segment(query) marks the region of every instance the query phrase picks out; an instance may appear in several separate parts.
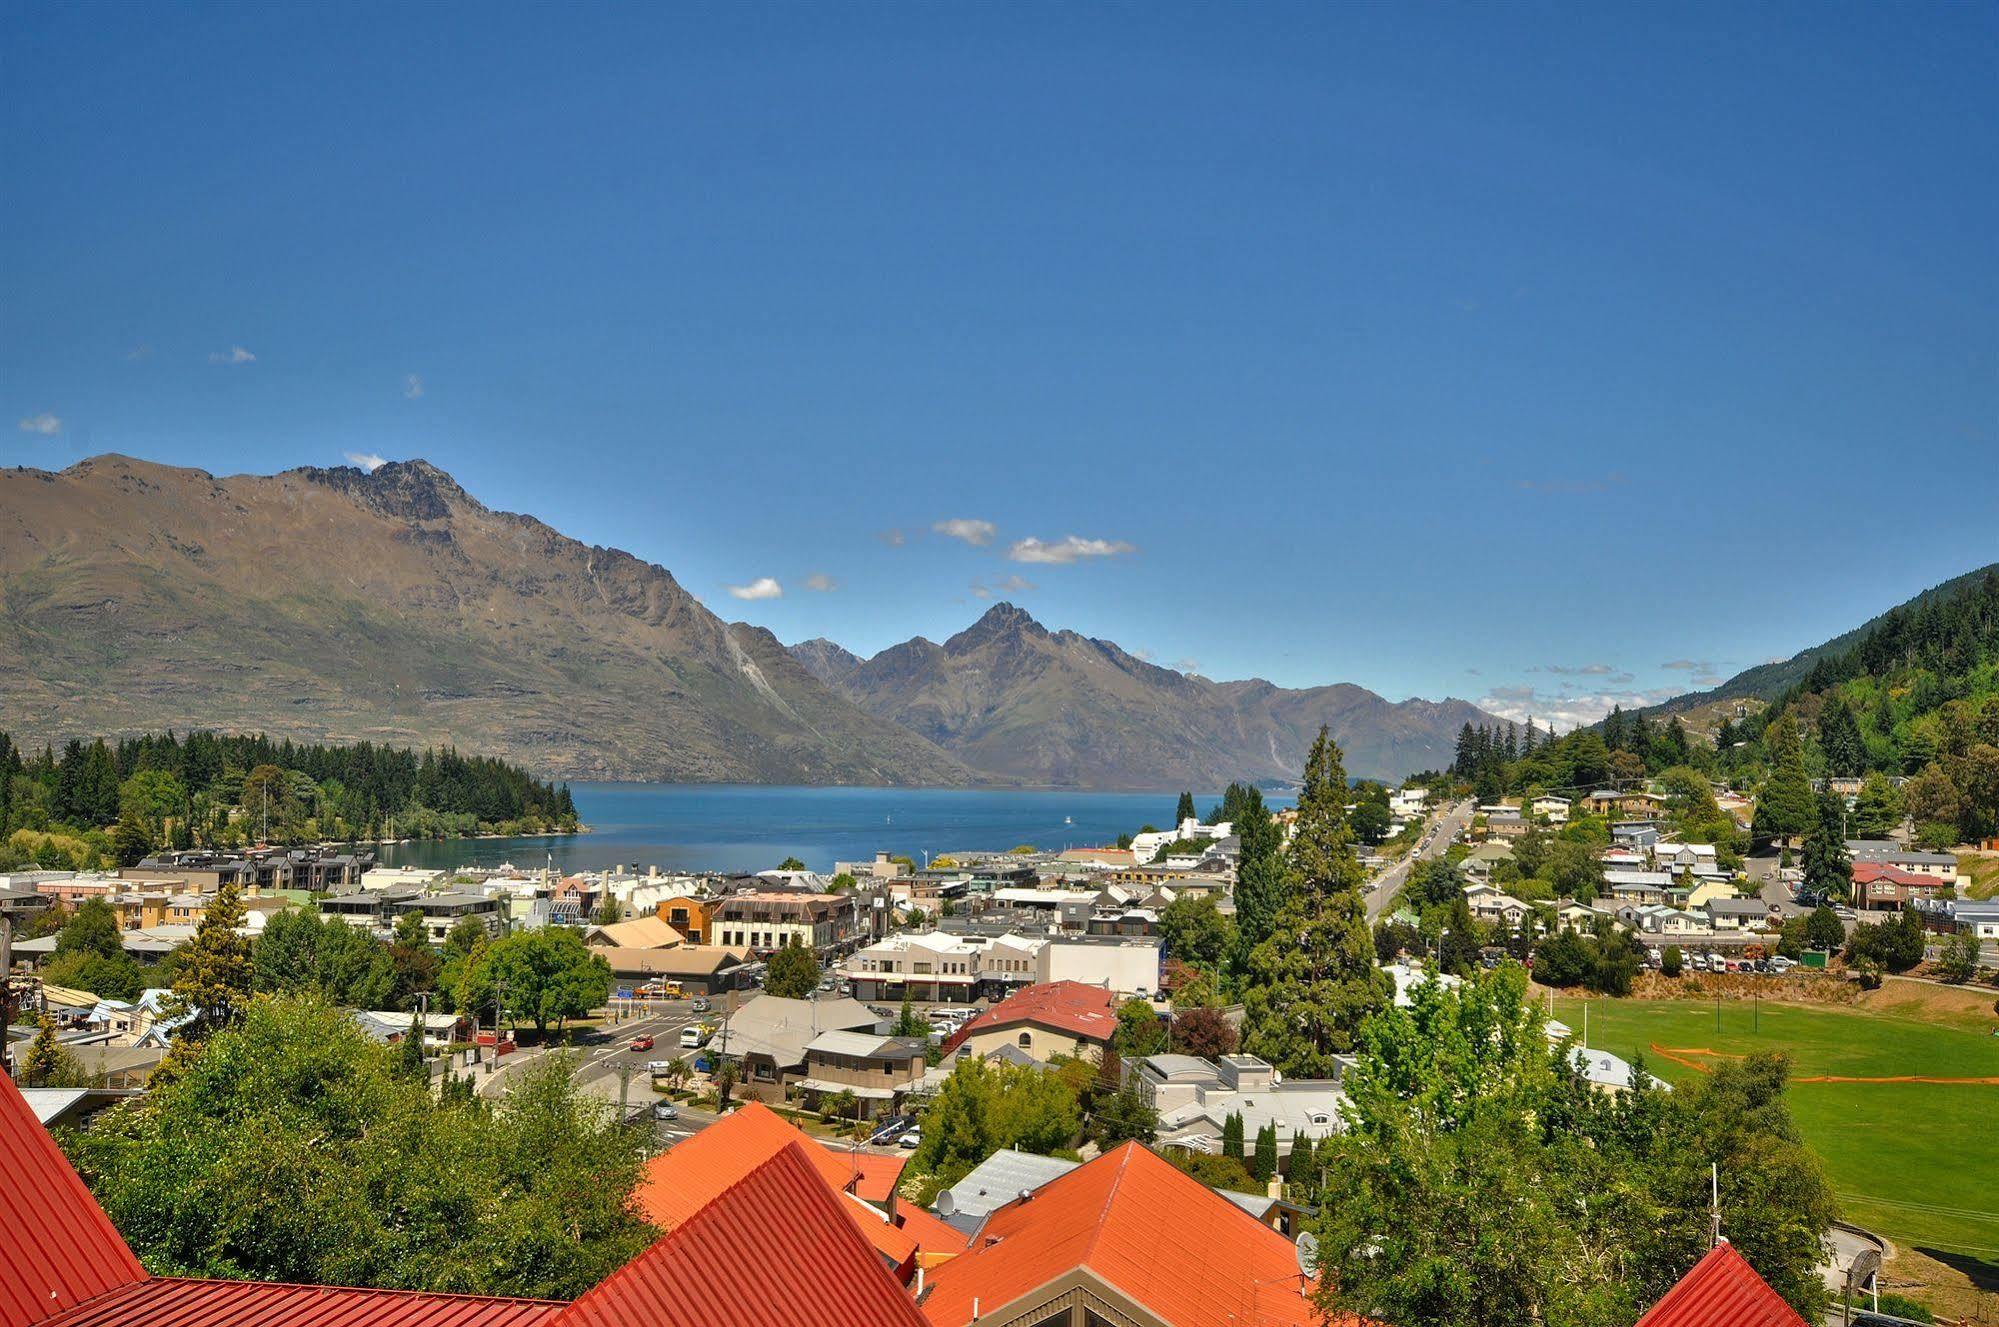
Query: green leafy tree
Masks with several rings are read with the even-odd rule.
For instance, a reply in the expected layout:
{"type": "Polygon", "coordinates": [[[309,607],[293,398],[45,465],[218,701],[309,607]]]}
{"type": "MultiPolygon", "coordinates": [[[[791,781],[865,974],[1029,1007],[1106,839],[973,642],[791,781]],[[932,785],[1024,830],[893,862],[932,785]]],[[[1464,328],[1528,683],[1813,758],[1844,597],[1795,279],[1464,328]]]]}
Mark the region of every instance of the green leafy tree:
{"type": "Polygon", "coordinates": [[[1682,975],[1684,962],[1681,948],[1676,945],[1669,945],[1663,950],[1661,958],[1661,972],[1664,977],[1676,979],[1682,975]]]}
{"type": "Polygon", "coordinates": [[[1818,738],[1828,774],[1837,777],[1857,776],[1865,770],[1867,762],[1867,750],[1853,711],[1842,698],[1836,696],[1822,708],[1818,723],[1818,738]]]}
{"type": "Polygon", "coordinates": [[[769,961],[764,983],[765,993],[783,998],[804,999],[815,990],[821,978],[821,968],[813,952],[794,938],[773,954],[769,961]]]}
{"type": "Polygon", "coordinates": [[[1158,930],[1169,958],[1206,968],[1218,966],[1234,946],[1235,940],[1232,923],[1221,914],[1212,896],[1189,892],[1175,899],[1159,913],[1158,930]]]}
{"type": "Polygon", "coordinates": [[[1128,1141],[1150,1144],[1157,1135],[1158,1113],[1132,1085],[1128,1084],[1117,1091],[1099,1099],[1089,1119],[1089,1135],[1100,1149],[1107,1150],[1128,1141]]]}
{"type": "Polygon", "coordinates": [[[1340,750],[1323,727],[1308,757],[1291,846],[1291,874],[1297,885],[1278,913],[1270,935],[1251,951],[1243,1037],[1245,1047],[1293,1076],[1332,1077],[1336,1056],[1351,1049],[1360,1024],[1388,1001],[1387,979],[1377,966],[1362,893],[1364,880],[1345,815],[1346,779],[1340,750]]]}
{"type": "Polygon", "coordinates": [[[512,1015],[530,1017],[539,1033],[545,1033],[551,1021],[559,1025],[603,1005],[609,996],[613,976],[605,959],[586,948],[579,933],[571,928],[544,927],[503,937],[475,952],[467,969],[461,1007],[480,1008],[503,996],[505,1009],[512,1015]]]}
{"type": "Polygon", "coordinates": [[[1119,1027],[1113,1035],[1113,1047],[1121,1057],[1141,1058],[1159,1053],[1165,1049],[1167,1038],[1166,1025],[1148,1001],[1134,998],[1121,1003],[1118,1010],[1119,1027]]]}
{"type": "Polygon", "coordinates": [[[398,1050],[371,1042],[345,1014],[311,997],[278,996],[251,1004],[238,1026],[217,1028],[202,1053],[153,1083],[147,1098],[104,1112],[64,1142],[95,1195],[148,1267],[164,1274],[570,1299],[595,1285],[657,1237],[628,1203],[645,1157],[646,1134],[625,1127],[576,1085],[572,1059],[555,1053],[515,1071],[506,1100],[492,1108],[455,1089],[434,1096],[424,1082],[401,1071],[398,1050]]]}
{"type": "Polygon", "coordinates": [[[804,863],[795,856],[787,856],[776,869],[789,872],[803,871],[807,869],[804,863]]]}
{"type": "Polygon", "coordinates": [[[896,1020],[891,1030],[892,1035],[900,1037],[927,1037],[930,1030],[928,1020],[916,1011],[911,1000],[906,996],[903,1000],[896,1020]]]}
{"type": "Polygon", "coordinates": [[[90,898],[80,903],[58,932],[54,951],[56,955],[92,954],[108,958],[124,954],[121,929],[114,909],[103,898],[90,898]]]}
{"type": "Polygon", "coordinates": [[[1972,979],[1976,974],[1979,966],[1980,949],[1978,939],[1968,932],[1959,932],[1948,937],[1942,946],[1936,968],[1938,977],[1947,983],[1961,985],[1972,979]]]}
{"type": "Polygon", "coordinates": [[[37,1031],[22,1061],[22,1071],[25,1084],[32,1087],[66,1087],[87,1085],[88,1076],[72,1052],[58,1041],[56,1021],[45,1012],[37,1019],[37,1031]]]}
{"type": "Polygon", "coordinates": [[[1013,1148],[1045,1155],[1071,1146],[1081,1125],[1076,1088],[1063,1075],[1024,1066],[993,1064],[974,1056],[959,1061],[921,1116],[921,1142],[909,1162],[916,1172],[932,1176],[935,1188],[947,1187],[995,1152],[1013,1148]]]}
{"type": "Polygon", "coordinates": [[[1805,917],[1805,940],[1807,948],[1831,952],[1843,948],[1846,943],[1846,929],[1836,912],[1828,905],[1822,903],[1805,917]]]}

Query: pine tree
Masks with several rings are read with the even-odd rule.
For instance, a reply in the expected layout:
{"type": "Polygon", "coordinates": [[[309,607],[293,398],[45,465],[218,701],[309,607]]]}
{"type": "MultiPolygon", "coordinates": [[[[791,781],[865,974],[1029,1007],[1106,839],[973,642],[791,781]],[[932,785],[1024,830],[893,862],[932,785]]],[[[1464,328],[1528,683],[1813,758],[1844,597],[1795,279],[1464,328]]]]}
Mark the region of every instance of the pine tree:
{"type": "Polygon", "coordinates": [[[172,991],[176,1007],[193,1017],[176,1031],[176,1038],[198,1043],[217,1029],[235,1023],[249,1003],[254,973],[250,940],[237,933],[246,920],[238,885],[232,881],[220,885],[213,901],[207,906],[195,935],[179,953],[172,991]]]}
{"type": "Polygon", "coordinates": [[[1241,1113],[1231,1112],[1225,1119],[1223,1125],[1221,1151],[1224,1156],[1242,1160],[1245,1155],[1245,1129],[1241,1113]]]}
{"type": "Polygon", "coordinates": [[[1361,1022],[1388,1003],[1387,980],[1378,968],[1363,895],[1365,875],[1355,854],[1345,808],[1347,782],[1340,750],[1323,727],[1308,757],[1290,851],[1293,890],[1277,915],[1269,935],[1251,950],[1243,1041],[1247,1049],[1294,1076],[1331,1077],[1335,1070],[1334,1056],[1352,1051],[1361,1022]]]}
{"type": "Polygon", "coordinates": [[[1850,777],[1860,774],[1866,766],[1867,754],[1864,740],[1852,711],[1843,699],[1835,696],[1821,712],[1818,728],[1820,746],[1825,756],[1828,774],[1838,777],[1850,777]]]}
{"type": "Polygon", "coordinates": [[[1275,1122],[1270,1122],[1261,1127],[1256,1138],[1254,1153],[1250,1165],[1251,1172],[1259,1182],[1267,1184],[1278,1172],[1278,1137],[1275,1122]]]}
{"type": "Polygon", "coordinates": [[[1803,857],[1804,891],[1823,900],[1846,900],[1852,891],[1851,859],[1845,845],[1845,808],[1841,799],[1827,791],[1817,798],[1816,821],[1805,837],[1803,857]]]}
{"type": "Polygon", "coordinates": [[[1769,733],[1772,770],[1758,798],[1755,814],[1755,832],[1775,838],[1788,838],[1808,832],[1817,817],[1815,802],[1804,760],[1803,747],[1795,717],[1787,712],[1769,733]]]}
{"type": "Polygon", "coordinates": [[[1197,820],[1194,798],[1191,792],[1184,791],[1180,794],[1173,824],[1177,828],[1190,820],[1197,820]]]}
{"type": "Polygon", "coordinates": [[[1292,890],[1283,854],[1281,830],[1264,805],[1261,794],[1253,787],[1248,789],[1233,829],[1240,841],[1235,897],[1239,943],[1245,956],[1268,936],[1276,917],[1292,890]]]}

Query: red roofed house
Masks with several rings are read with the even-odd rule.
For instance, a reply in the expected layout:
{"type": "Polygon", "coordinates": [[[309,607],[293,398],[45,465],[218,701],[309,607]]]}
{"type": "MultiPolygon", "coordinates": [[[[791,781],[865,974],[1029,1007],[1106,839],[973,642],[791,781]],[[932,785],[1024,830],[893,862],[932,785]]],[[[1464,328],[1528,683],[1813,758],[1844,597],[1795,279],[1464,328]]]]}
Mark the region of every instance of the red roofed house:
{"type": "Polygon", "coordinates": [[[142,1267],[9,1078],[0,1074],[0,1295],[0,1327],[491,1327],[792,1327],[926,1327],[913,1299],[884,1266],[848,1209],[861,1206],[831,1186],[823,1173],[827,1149],[799,1141],[771,1150],[677,1221],[674,1231],[574,1304],[464,1295],[153,1276],[142,1267]]]}
{"type": "Polygon", "coordinates": [[[1887,863],[1862,861],[1854,863],[1851,873],[1853,883],[1852,904],[1860,910],[1899,910],[1908,902],[1919,899],[1936,899],[1953,897],[1955,892],[1953,884],[1935,876],[1914,873],[1887,863]]]}
{"type": "Polygon", "coordinates": [[[1291,1242],[1138,1143],[1128,1143],[989,1213],[964,1253],[928,1272],[930,1287],[921,1304],[931,1327],[997,1327],[1139,1322],[1177,1327],[1315,1327],[1320,1322],[1291,1242]]]}
{"type": "Polygon", "coordinates": [[[1807,1327],[1806,1321],[1762,1279],[1725,1239],[1714,1247],[1640,1319],[1636,1327],[1807,1327]]]}
{"type": "Polygon", "coordinates": [[[1091,1049],[1104,1050],[1117,1030],[1116,998],[1109,990],[1073,981],[1062,981],[1028,986],[969,1021],[943,1044],[944,1053],[983,1056],[1008,1045],[1044,1062],[1059,1054],[1075,1055],[1091,1049]]]}

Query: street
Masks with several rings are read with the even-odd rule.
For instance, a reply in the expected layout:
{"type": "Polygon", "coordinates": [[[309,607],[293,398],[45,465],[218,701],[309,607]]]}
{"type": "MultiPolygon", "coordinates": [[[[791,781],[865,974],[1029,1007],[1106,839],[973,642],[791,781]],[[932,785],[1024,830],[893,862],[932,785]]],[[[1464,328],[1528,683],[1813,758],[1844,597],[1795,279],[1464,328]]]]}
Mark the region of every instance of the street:
{"type": "Polygon", "coordinates": [[[1467,831],[1475,810],[1475,801],[1465,800],[1442,811],[1429,828],[1424,845],[1384,872],[1369,885],[1366,900],[1366,917],[1371,924],[1391,908],[1415,861],[1441,856],[1451,843],[1467,831]]]}

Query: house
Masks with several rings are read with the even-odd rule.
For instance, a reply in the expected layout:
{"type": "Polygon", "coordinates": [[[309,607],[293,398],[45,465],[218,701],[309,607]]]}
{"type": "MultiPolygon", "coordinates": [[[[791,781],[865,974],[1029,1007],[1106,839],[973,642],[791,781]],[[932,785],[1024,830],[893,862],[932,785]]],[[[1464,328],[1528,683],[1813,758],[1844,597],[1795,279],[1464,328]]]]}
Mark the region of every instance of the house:
{"type": "Polygon", "coordinates": [[[1391,815],[1397,818],[1414,818],[1422,816],[1427,808],[1429,794],[1427,788],[1411,787],[1390,791],[1389,798],[1391,815]]]}
{"type": "Polygon", "coordinates": [[[1663,808],[1663,800],[1655,795],[1641,790],[1623,791],[1612,789],[1598,789],[1588,794],[1583,800],[1584,810],[1593,815],[1606,816],[1619,815],[1633,818],[1654,816],[1663,808]]]}
{"type": "Polygon", "coordinates": [[[931,1271],[922,1309],[930,1327],[1008,1327],[1085,1322],[1162,1324],[1167,1327],[1301,1327],[1321,1321],[1308,1296],[1312,1286],[1290,1241],[1140,1144],[1126,1143],[989,1213],[968,1250],[931,1271]]]}
{"type": "Polygon", "coordinates": [[[1662,837],[1662,832],[1658,825],[1650,821],[1628,821],[1614,823],[1611,828],[1612,842],[1618,845],[1639,850],[1652,848],[1662,837]]]}
{"type": "Polygon", "coordinates": [[[585,933],[585,943],[593,947],[607,947],[637,949],[668,949],[677,947],[686,941],[684,934],[659,915],[651,915],[618,922],[590,926],[585,933]]]}
{"type": "Polygon", "coordinates": [[[1560,905],[1556,913],[1557,924],[1560,929],[1586,935],[1595,933],[1599,921],[1606,915],[1589,906],[1568,899],[1560,905]]]}
{"type": "Polygon", "coordinates": [[[1945,933],[1969,933],[1981,941],[1999,940],[1999,899],[1983,901],[1943,899],[1930,902],[1919,902],[1915,905],[1921,912],[1929,929],[1945,933]]]}
{"type": "Polygon", "coordinates": [[[1666,894],[1673,884],[1672,876],[1666,872],[1626,870],[1606,870],[1604,874],[1606,893],[1620,905],[1637,904],[1637,905],[1666,903],[1666,894]]]}
{"type": "Polygon", "coordinates": [[[1853,886],[1851,902],[1859,910],[1899,910],[1910,901],[1944,899],[1954,895],[1954,885],[1934,875],[1917,873],[1882,861],[1855,861],[1851,870],[1853,886]]]}
{"type": "Polygon", "coordinates": [[[943,1044],[946,1056],[985,1055],[1003,1045],[1012,1045],[1044,1063],[1058,1055],[1100,1054],[1107,1048],[1118,1026],[1116,997],[1108,990],[1068,980],[1028,987],[976,1016],[943,1044]]]}
{"type": "Polygon", "coordinates": [[[934,1212],[955,1230],[971,1237],[990,1213],[1078,1168],[1082,1162],[1004,1149],[992,1154],[955,1184],[939,1193],[933,1203],[934,1212]]]}
{"type": "Polygon", "coordinates": [[[1529,809],[1533,815],[1555,825],[1566,824],[1570,816],[1572,803],[1570,798],[1554,795],[1542,795],[1533,799],[1529,805],[1529,809]]]}
{"type": "Polygon", "coordinates": [[[1707,916],[1655,903],[1621,906],[1617,912],[1617,919],[1642,936],[1679,937],[1704,937],[1713,935],[1714,929],[1707,916]]]}
{"type": "Polygon", "coordinates": [[[714,916],[722,900],[683,893],[661,901],[655,906],[654,915],[665,922],[687,942],[695,944],[709,943],[712,933],[714,916]]]}
{"type": "Polygon", "coordinates": [[[1711,899],[1704,906],[1714,931],[1730,931],[1763,929],[1771,919],[1770,906],[1759,898],[1730,897],[1711,899]]]}
{"type": "Polygon", "coordinates": [[[502,911],[500,900],[484,893],[460,892],[428,894],[391,903],[387,908],[392,926],[395,919],[412,912],[421,916],[426,936],[433,946],[442,946],[449,934],[461,921],[470,920],[483,928],[488,935],[496,935],[501,931],[502,911]]]}
{"type": "Polygon", "coordinates": [[[1252,1054],[1224,1056],[1212,1062],[1195,1057],[1171,1054],[1123,1062],[1123,1081],[1148,1099],[1159,1113],[1159,1144],[1219,1154],[1222,1134],[1230,1116],[1240,1116],[1248,1139],[1267,1127],[1275,1127],[1280,1158],[1289,1154],[1298,1138],[1316,1140],[1338,1132],[1345,1095],[1335,1080],[1298,1079],[1279,1081],[1271,1065],[1252,1054]]]}
{"type": "Polygon", "coordinates": [[[1468,906],[1475,919],[1490,924],[1503,924],[1510,928],[1517,928],[1521,918],[1533,912],[1530,905],[1489,884],[1473,884],[1466,887],[1464,891],[1468,906]]]}
{"type": "MultiPolygon", "coordinates": [[[[1632,1089],[1638,1084],[1638,1071],[1632,1064],[1618,1056],[1602,1050],[1579,1046],[1572,1047],[1568,1057],[1571,1064],[1596,1090],[1619,1094],[1632,1089]]],[[[1670,1091],[1670,1086],[1648,1076],[1648,1080],[1662,1090],[1670,1091]]]]}
{"type": "Polygon", "coordinates": [[[677,981],[688,994],[712,995],[749,986],[751,970],[743,950],[714,945],[685,944],[666,949],[635,949],[606,946],[593,947],[592,954],[605,960],[619,982],[643,983],[655,980],[677,981]]]}
{"type": "Polygon", "coordinates": [[[1887,840],[1847,840],[1846,847],[1853,862],[1857,865],[1862,863],[1886,865],[1914,874],[1929,876],[1954,887],[1958,877],[1958,860],[1953,854],[1916,851],[1887,840]]]}
{"type": "Polygon", "coordinates": [[[783,1102],[786,1087],[805,1077],[809,1047],[824,1033],[839,1031],[886,1034],[888,1022],[866,1005],[851,999],[791,999],[758,993],[728,1017],[711,1044],[741,1063],[740,1091],[747,1096],[766,1101],[783,1102]]]}
{"type": "Polygon", "coordinates": [[[1409,963],[1398,962],[1380,965],[1395,987],[1391,1002],[1397,1007],[1407,1008],[1413,1004],[1413,992],[1418,985],[1434,982],[1447,991],[1462,987],[1462,977],[1409,963]]]}
{"type": "Polygon", "coordinates": [[[826,1110],[829,1098],[851,1092],[856,1099],[855,1115],[877,1117],[893,1112],[922,1081],[927,1069],[928,1038],[885,1036],[870,1032],[837,1030],[821,1033],[806,1045],[803,1076],[799,1082],[812,1109],[826,1110]]]}
{"type": "Polygon", "coordinates": [[[1489,836],[1507,839],[1523,837],[1530,827],[1530,822],[1520,811],[1507,809],[1493,812],[1486,817],[1486,829],[1489,836]]]}

